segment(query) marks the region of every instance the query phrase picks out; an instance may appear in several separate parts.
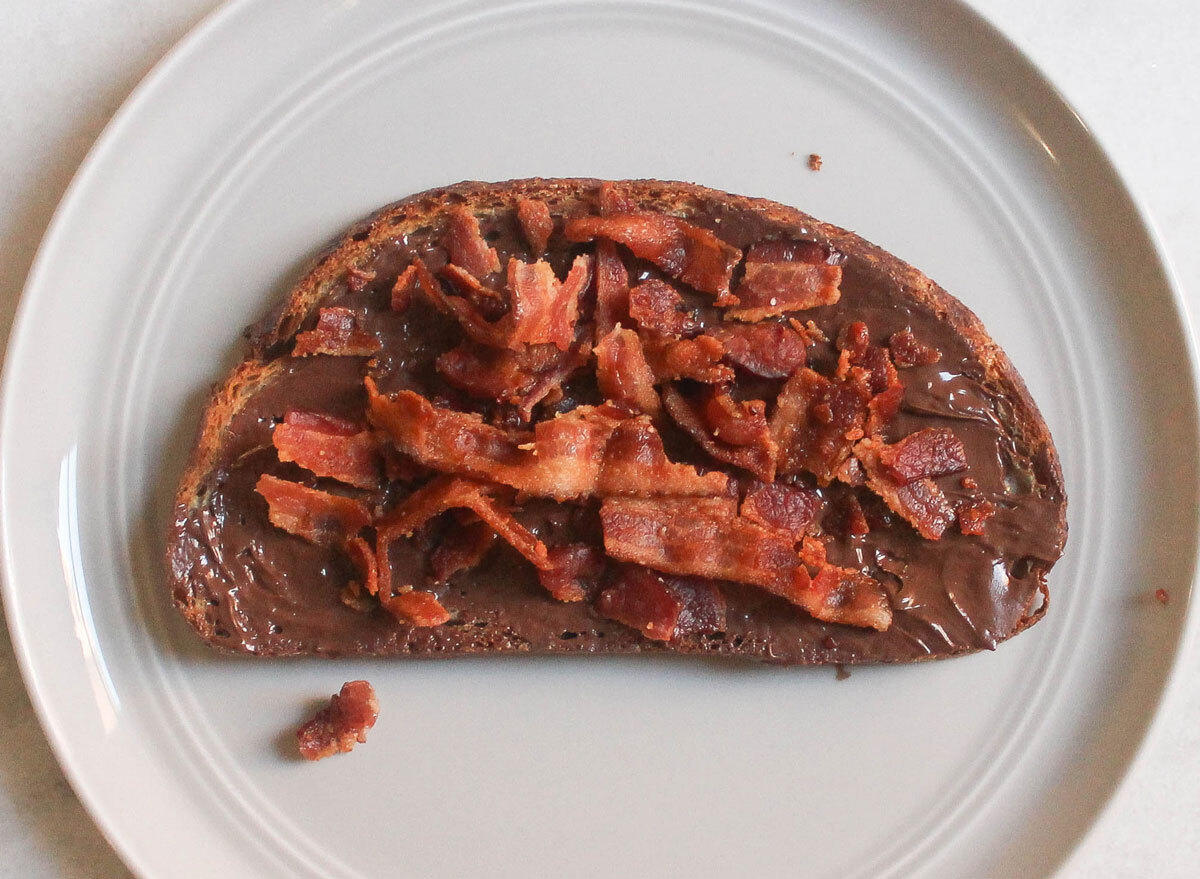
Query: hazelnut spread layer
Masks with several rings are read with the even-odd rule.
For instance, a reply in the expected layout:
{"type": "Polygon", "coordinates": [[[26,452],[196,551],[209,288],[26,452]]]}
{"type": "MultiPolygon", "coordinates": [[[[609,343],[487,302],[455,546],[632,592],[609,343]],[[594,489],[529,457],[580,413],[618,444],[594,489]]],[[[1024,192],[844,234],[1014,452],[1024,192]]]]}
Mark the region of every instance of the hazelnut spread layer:
{"type": "Polygon", "coordinates": [[[781,663],[911,661],[991,648],[1040,618],[1047,608],[1045,577],[1066,542],[1065,493],[1050,434],[1014,369],[971,312],[914,269],[854,235],[784,206],[678,183],[538,180],[461,184],[412,196],[362,222],[321,258],[284,303],[252,329],[248,357],[213,395],[177,499],[167,558],[176,602],[199,633],[217,647],[266,655],[456,654],[501,651],[613,653],[659,650],[741,656],[781,663]]]}

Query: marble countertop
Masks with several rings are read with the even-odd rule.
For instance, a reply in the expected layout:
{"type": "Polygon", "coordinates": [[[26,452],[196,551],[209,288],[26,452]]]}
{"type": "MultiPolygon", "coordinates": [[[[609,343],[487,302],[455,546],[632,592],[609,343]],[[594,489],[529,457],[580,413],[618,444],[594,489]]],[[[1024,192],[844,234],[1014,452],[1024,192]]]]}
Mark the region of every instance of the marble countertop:
{"type": "MultiPolygon", "coordinates": [[[[973,4],[1030,55],[1073,104],[1107,150],[1157,228],[1194,315],[1200,305],[1200,164],[1195,156],[1200,132],[1200,6],[1192,0],[1144,0],[1136,4],[1111,4],[1093,0],[972,0],[973,4]]],[[[41,236],[71,176],[108,119],[152,64],[219,2],[215,0],[6,0],[0,39],[0,235],[0,331],[6,337],[25,276],[41,236]]],[[[1059,879],[1192,879],[1200,862],[1200,667],[1184,669],[1181,687],[1124,784],[1080,849],[1058,874],[1059,879]]],[[[5,627],[0,629],[0,811],[0,875],[38,879],[127,879],[130,875],[88,817],[59,770],[25,693],[5,627]]]]}

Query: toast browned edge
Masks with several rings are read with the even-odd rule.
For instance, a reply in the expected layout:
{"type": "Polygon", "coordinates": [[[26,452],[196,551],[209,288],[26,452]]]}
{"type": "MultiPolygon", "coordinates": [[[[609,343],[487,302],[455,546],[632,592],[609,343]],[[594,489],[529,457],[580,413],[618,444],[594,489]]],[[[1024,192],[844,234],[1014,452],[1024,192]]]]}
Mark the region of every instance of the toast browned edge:
{"type": "MultiPolygon", "coordinates": [[[[283,304],[250,328],[248,357],[213,389],[202,416],[197,438],[175,497],[175,509],[193,509],[204,501],[203,486],[214,464],[225,427],[256,390],[274,377],[282,361],[276,354],[343,278],[348,268],[364,266],[374,254],[377,242],[430,225],[448,207],[464,204],[477,214],[513,205],[518,198],[544,199],[551,204],[601,186],[601,178],[531,178],[492,183],[467,181],[418,193],[384,207],[357,223],[319,255],[283,304]]],[[[851,231],[823,222],[797,209],[762,198],[740,196],[690,183],[648,179],[618,181],[622,192],[643,208],[685,217],[707,203],[752,212],[796,236],[824,238],[849,257],[866,260],[893,281],[895,292],[929,308],[963,337],[985,370],[985,383],[1012,411],[999,413],[1018,450],[1033,462],[1037,480],[1049,491],[1062,498],[1057,525],[1066,539],[1066,494],[1060,461],[1047,426],[1020,375],[971,310],[918,270],[851,231]]],[[[208,596],[197,594],[195,581],[173,583],[174,602],[195,630],[210,644],[214,637],[212,621],[207,617],[208,596]]],[[[1049,607],[1049,591],[1044,577],[1054,563],[1038,560],[1031,571],[1039,585],[1013,630],[996,639],[1004,641],[1041,619],[1049,607]]]]}

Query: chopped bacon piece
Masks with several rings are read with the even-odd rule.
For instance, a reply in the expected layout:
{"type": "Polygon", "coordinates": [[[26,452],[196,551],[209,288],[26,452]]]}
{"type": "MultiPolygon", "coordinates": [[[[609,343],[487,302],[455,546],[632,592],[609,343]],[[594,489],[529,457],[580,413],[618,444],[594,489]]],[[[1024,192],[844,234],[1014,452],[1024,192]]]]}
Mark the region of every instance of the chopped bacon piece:
{"type": "Polygon", "coordinates": [[[1157,588],[1154,593],[1154,597],[1160,604],[1165,605],[1169,604],[1170,596],[1169,591],[1163,588],[1157,588]]]}
{"type": "Polygon", "coordinates": [[[888,343],[895,365],[901,368],[928,365],[939,362],[942,356],[940,351],[936,348],[925,344],[916,339],[911,329],[907,329],[892,335],[888,343]]]}
{"type": "Polygon", "coordinates": [[[418,627],[434,627],[442,625],[450,619],[451,615],[432,592],[421,590],[412,590],[394,595],[380,595],[380,602],[383,607],[400,621],[418,627]]]}
{"type": "Polygon", "coordinates": [[[657,279],[650,279],[629,289],[629,314],[642,328],[669,336],[678,337],[695,331],[698,325],[692,316],[683,310],[684,302],[679,292],[667,282],[657,279]]]}
{"type": "Polygon", "coordinates": [[[665,493],[684,495],[716,495],[725,492],[729,479],[722,473],[699,474],[693,467],[667,461],[659,437],[644,415],[634,419],[613,407],[582,406],[536,425],[533,442],[519,444],[502,430],[486,424],[476,415],[434,407],[427,399],[407,390],[389,398],[379,394],[373,380],[367,379],[369,410],[374,422],[388,432],[399,448],[422,464],[437,470],[464,474],[508,485],[526,493],[560,500],[596,494],[665,493]],[[640,432],[639,445],[616,441],[616,432],[622,427],[640,432]],[[655,450],[645,444],[651,438],[658,443],[655,450]]]}
{"type": "Polygon", "coordinates": [[[601,182],[598,195],[599,208],[602,215],[625,214],[636,211],[637,207],[635,200],[611,181],[601,182]]]}
{"type": "Polygon", "coordinates": [[[782,313],[836,303],[840,297],[841,266],[826,263],[828,252],[822,245],[806,241],[765,242],[751,248],[746,257],[744,276],[736,291],[740,304],[725,313],[734,320],[753,322],[782,313]]]}
{"type": "Polygon", "coordinates": [[[604,617],[615,620],[636,629],[651,640],[670,641],[675,634],[676,626],[684,607],[683,603],[663,581],[661,577],[645,568],[636,567],[627,570],[613,586],[601,592],[596,601],[596,609],[604,617]]]}
{"type": "Polygon", "coordinates": [[[415,264],[410,264],[397,278],[391,291],[390,306],[392,310],[399,312],[405,311],[411,304],[416,293],[419,281],[419,270],[415,264]]]}
{"type": "Polygon", "coordinates": [[[842,379],[855,375],[863,381],[872,395],[880,395],[892,389],[903,387],[887,349],[871,345],[868,329],[863,322],[854,322],[844,327],[838,336],[838,346],[841,352],[835,378],[842,379]]]}
{"type": "Polygon", "coordinates": [[[765,404],[761,401],[735,402],[723,391],[714,391],[698,404],[688,400],[674,386],[665,386],[662,398],[668,412],[677,424],[695,440],[712,457],[745,469],[767,482],[774,480],[778,450],[772,437],[765,416],[765,404]]]}
{"type": "Polygon", "coordinates": [[[344,549],[354,565],[360,577],[358,585],[370,595],[378,594],[378,567],[374,551],[370,544],[362,537],[352,537],[346,542],[344,549]]]}
{"type": "Polygon", "coordinates": [[[554,343],[562,350],[566,350],[574,343],[579,297],[590,282],[590,257],[582,255],[576,258],[565,280],[559,283],[550,264],[540,260],[532,265],[511,259],[508,268],[508,285],[512,299],[508,320],[512,326],[505,342],[510,348],[523,344],[554,343]]]}
{"type": "Polygon", "coordinates": [[[787,325],[773,322],[764,322],[755,324],[733,323],[722,323],[706,328],[706,334],[720,341],[725,348],[725,357],[733,363],[758,376],[775,379],[788,377],[807,363],[807,352],[808,338],[787,325]]]}
{"type": "Polygon", "coordinates": [[[718,305],[737,304],[737,299],[729,294],[730,277],[741,256],[740,251],[722,241],[712,232],[670,215],[648,212],[631,212],[594,217],[579,217],[567,221],[564,232],[568,241],[583,242],[599,237],[613,240],[629,248],[637,257],[648,260],[673,277],[702,292],[714,294],[718,305]]]}
{"type": "Polygon", "coordinates": [[[442,242],[449,254],[449,260],[479,278],[500,270],[501,264],[496,250],[488,245],[481,235],[479,222],[473,213],[465,206],[456,206],[449,211],[446,231],[442,242]]]}
{"type": "Polygon", "coordinates": [[[629,315],[629,279],[628,272],[615,244],[607,240],[599,240],[595,249],[596,270],[596,300],[594,314],[596,340],[603,338],[629,315]]]}
{"type": "Polygon", "coordinates": [[[811,577],[801,556],[794,551],[792,538],[738,515],[735,501],[727,498],[657,498],[653,499],[609,498],[602,502],[601,514],[606,552],[615,559],[636,563],[666,573],[734,581],[759,586],[808,611],[818,619],[885,630],[890,624],[891,612],[882,585],[869,578],[835,594],[813,590],[811,577]]]}
{"type": "Polygon", "coordinates": [[[815,172],[820,171],[823,163],[823,159],[819,154],[811,153],[808,158],[807,164],[810,170],[815,172]]]}
{"type": "Polygon", "coordinates": [[[911,524],[926,539],[935,540],[941,537],[945,530],[955,520],[955,512],[943,493],[930,478],[918,479],[903,486],[898,486],[892,481],[880,459],[881,451],[887,446],[876,438],[867,438],[855,444],[854,455],[862,463],[865,473],[867,486],[884,500],[891,509],[911,524]]]}
{"type": "Polygon", "coordinates": [[[849,536],[862,536],[870,533],[870,526],[859,499],[854,494],[847,494],[841,501],[839,505],[840,531],[849,536]]]}
{"type": "Polygon", "coordinates": [[[347,271],[346,279],[347,287],[350,292],[362,292],[376,277],[376,272],[359,268],[355,266],[351,266],[347,271]]]}
{"type": "Polygon", "coordinates": [[[448,532],[430,556],[431,571],[434,583],[446,583],[457,573],[477,567],[499,541],[499,535],[484,521],[475,521],[468,524],[460,525],[448,532]]]}
{"type": "Polygon", "coordinates": [[[966,451],[962,442],[949,428],[927,428],[908,435],[896,443],[879,448],[879,461],[888,477],[897,485],[906,485],[919,479],[935,478],[967,469],[966,451]]]}
{"type": "Polygon", "coordinates": [[[904,397],[904,388],[901,384],[873,396],[868,403],[868,415],[866,427],[866,434],[871,435],[878,434],[898,413],[904,397]]]}
{"type": "Polygon", "coordinates": [[[437,370],[453,385],[474,396],[493,399],[515,405],[522,420],[529,420],[534,407],[557,388],[576,370],[587,362],[588,352],[586,345],[577,345],[563,353],[553,344],[530,345],[520,349],[492,348],[467,341],[437,358],[437,370]]]}
{"type": "Polygon", "coordinates": [[[676,597],[683,601],[684,607],[676,622],[675,637],[693,634],[705,634],[721,632],[727,630],[727,603],[717,583],[705,578],[683,577],[669,577],[664,580],[676,597]]]}
{"type": "Polygon", "coordinates": [[[439,271],[439,276],[449,282],[455,293],[464,298],[477,316],[484,321],[494,324],[508,311],[508,304],[504,296],[465,269],[451,263],[443,266],[439,271]]]}
{"type": "Polygon", "coordinates": [[[972,535],[984,535],[986,522],[996,514],[997,510],[994,504],[986,500],[976,502],[963,505],[958,511],[958,517],[960,528],[963,534],[972,535]]]}
{"type": "Polygon", "coordinates": [[[674,340],[654,334],[648,333],[642,336],[643,350],[657,382],[682,379],[686,378],[703,383],[720,384],[731,382],[734,378],[734,370],[720,362],[725,353],[724,345],[713,336],[701,335],[694,338],[674,340]]]}
{"type": "Polygon", "coordinates": [[[275,526],[318,545],[339,546],[372,522],[367,505],[358,500],[325,492],[264,473],[256,483],[256,491],[267,501],[269,520],[275,526]]]}
{"type": "Polygon", "coordinates": [[[549,207],[545,201],[534,199],[520,199],[517,203],[516,214],[523,234],[530,247],[531,253],[536,256],[544,253],[553,230],[553,223],[549,207]]]}
{"type": "Polygon", "coordinates": [[[293,350],[293,356],[302,357],[323,354],[338,356],[370,356],[381,349],[380,339],[360,327],[359,317],[352,309],[343,307],[320,308],[317,323],[314,329],[298,334],[293,350]]]}
{"type": "Polygon", "coordinates": [[[332,696],[328,706],[324,707],[297,731],[299,753],[305,760],[314,761],[340,753],[347,753],[353,749],[356,743],[366,743],[367,731],[375,725],[379,711],[379,705],[372,687],[367,681],[359,680],[344,683],[339,693],[332,696]]]}
{"type": "Polygon", "coordinates": [[[858,382],[851,380],[832,381],[808,368],[802,368],[789,379],[778,395],[776,407],[771,419],[771,431],[779,453],[778,472],[787,475],[805,470],[816,475],[821,485],[826,485],[837,477],[839,469],[850,458],[853,442],[862,438],[868,412],[869,392],[858,382]]]}
{"type": "Polygon", "coordinates": [[[281,461],[293,462],[321,477],[331,478],[361,488],[376,488],[380,480],[380,452],[377,438],[374,433],[366,428],[340,418],[291,409],[285,414],[284,421],[273,428],[272,440],[281,461]]]}
{"type": "Polygon", "coordinates": [[[821,498],[815,491],[803,487],[776,483],[756,482],[751,486],[741,504],[740,513],[742,517],[771,529],[790,536],[793,541],[800,541],[806,534],[822,504],[821,498]]]}
{"type": "Polygon", "coordinates": [[[596,376],[599,389],[607,399],[652,416],[657,415],[661,408],[661,402],[654,388],[655,378],[646,360],[639,338],[635,332],[617,326],[598,342],[595,351],[597,361],[596,376]]]}
{"type": "Polygon", "coordinates": [[[572,544],[548,549],[549,567],[538,571],[539,582],[555,599],[565,602],[585,601],[595,590],[606,568],[605,556],[598,548],[582,544],[572,544]]]}

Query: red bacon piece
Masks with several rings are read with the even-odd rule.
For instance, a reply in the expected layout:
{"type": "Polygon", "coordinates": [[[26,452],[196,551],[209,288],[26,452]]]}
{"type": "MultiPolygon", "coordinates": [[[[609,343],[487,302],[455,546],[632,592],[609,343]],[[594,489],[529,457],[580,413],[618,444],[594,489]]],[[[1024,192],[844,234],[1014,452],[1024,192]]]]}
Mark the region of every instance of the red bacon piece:
{"type": "Polygon", "coordinates": [[[788,535],[793,541],[800,541],[808,531],[822,505],[820,497],[816,492],[803,487],[776,483],[756,482],[748,490],[741,504],[740,513],[742,517],[778,532],[788,535]]]}
{"type": "Polygon", "coordinates": [[[369,410],[373,421],[387,432],[400,449],[420,463],[440,471],[458,473],[511,486],[527,494],[563,500],[595,494],[666,493],[685,495],[715,495],[725,492],[728,478],[722,473],[699,474],[693,467],[667,461],[657,434],[644,416],[633,418],[611,407],[581,407],[536,425],[532,443],[519,444],[502,430],[486,424],[476,415],[435,407],[427,399],[407,390],[388,398],[379,394],[371,378],[367,379],[369,410]],[[640,445],[613,441],[620,426],[639,433],[640,445]],[[658,442],[656,450],[646,444],[648,437],[658,442]]]}
{"type": "Polygon", "coordinates": [[[888,343],[895,365],[902,368],[929,365],[939,362],[943,356],[937,348],[924,344],[917,339],[910,329],[906,329],[893,335],[888,343]]]}
{"type": "Polygon", "coordinates": [[[960,528],[963,534],[980,536],[984,534],[986,522],[997,513],[996,506],[986,499],[972,503],[965,504],[959,508],[958,513],[960,528]]]}
{"type": "Polygon", "coordinates": [[[272,439],[280,460],[293,462],[321,477],[331,478],[361,488],[376,488],[380,480],[380,454],[378,442],[373,432],[352,422],[330,416],[290,409],[273,431],[272,439]]]}
{"type": "Polygon", "coordinates": [[[778,450],[771,435],[765,416],[765,405],[762,401],[734,402],[725,391],[712,391],[698,404],[688,400],[675,387],[663,387],[662,398],[668,412],[677,424],[695,440],[712,457],[745,469],[767,482],[774,480],[778,450]]]}
{"type": "Polygon", "coordinates": [[[256,483],[256,491],[267,501],[269,520],[275,526],[318,545],[339,546],[372,522],[370,511],[362,501],[325,492],[264,473],[256,483]]]}
{"type": "Polygon", "coordinates": [[[432,592],[421,590],[412,590],[393,595],[380,594],[380,602],[383,607],[400,621],[418,627],[435,627],[443,624],[450,619],[451,615],[432,592]]]}
{"type": "Polygon", "coordinates": [[[410,264],[399,275],[393,285],[390,300],[391,309],[398,312],[404,311],[410,306],[417,291],[419,280],[418,267],[414,264],[410,264]]]}
{"type": "Polygon", "coordinates": [[[787,312],[836,303],[840,297],[841,266],[826,263],[827,251],[816,242],[766,242],[752,247],[746,257],[744,275],[736,293],[740,303],[726,312],[731,319],[752,322],[787,312]]]}
{"type": "Polygon", "coordinates": [[[579,297],[590,281],[590,257],[582,255],[576,258],[565,280],[559,283],[550,264],[540,260],[532,265],[511,259],[508,268],[508,286],[511,297],[510,310],[506,319],[510,326],[505,340],[508,347],[515,347],[523,344],[552,343],[565,351],[574,343],[579,297]]]}
{"type": "Polygon", "coordinates": [[[606,559],[599,549],[583,544],[572,544],[565,546],[552,548],[548,550],[549,567],[538,571],[539,582],[555,599],[565,602],[585,601],[595,590],[606,568],[606,559]]]}
{"type": "Polygon", "coordinates": [[[903,385],[898,385],[873,396],[868,403],[868,416],[865,430],[868,435],[878,434],[898,413],[903,400],[904,390],[903,385]]]}
{"type": "Polygon", "coordinates": [[[651,279],[629,289],[629,315],[642,328],[676,338],[693,332],[698,328],[695,319],[684,310],[684,302],[681,295],[673,286],[659,279],[651,279]]]}
{"type": "Polygon", "coordinates": [[[361,328],[359,316],[352,309],[343,307],[320,308],[317,323],[314,329],[298,334],[293,350],[293,356],[303,357],[321,354],[337,356],[369,356],[379,351],[381,347],[380,339],[361,328]]]}
{"type": "Polygon", "coordinates": [[[705,333],[721,342],[725,349],[725,357],[745,370],[761,377],[775,379],[788,377],[807,363],[807,352],[808,338],[790,326],[774,322],[753,323],[755,324],[723,323],[705,328],[705,333]]]}
{"type": "Polygon", "coordinates": [[[474,396],[492,399],[514,405],[524,420],[529,420],[534,407],[556,389],[576,370],[585,364],[589,353],[585,345],[577,345],[563,353],[553,344],[530,345],[520,349],[492,348],[467,341],[437,358],[437,370],[453,385],[474,396]]]}
{"type": "Polygon", "coordinates": [[[770,422],[773,438],[778,448],[778,472],[785,475],[805,471],[813,473],[821,485],[826,485],[838,476],[838,471],[850,457],[853,443],[863,436],[868,412],[869,391],[860,383],[851,379],[832,381],[808,368],[802,368],[789,379],[778,396],[776,407],[770,422]]]}
{"type": "Polygon", "coordinates": [[[867,438],[855,444],[854,455],[861,463],[865,472],[867,486],[884,500],[891,509],[911,524],[926,539],[935,540],[940,538],[946,529],[955,520],[955,512],[943,493],[932,480],[925,478],[915,480],[900,487],[893,482],[879,457],[885,445],[879,438],[867,438]]]}
{"type": "Polygon", "coordinates": [[[654,388],[655,378],[647,362],[638,335],[631,330],[616,327],[598,342],[595,351],[597,363],[596,374],[599,389],[607,399],[652,416],[657,415],[661,408],[661,402],[654,388]]]}
{"type": "Polygon", "coordinates": [[[448,282],[458,296],[465,300],[476,315],[482,320],[493,326],[508,311],[508,304],[504,296],[499,292],[486,285],[478,278],[465,269],[451,263],[443,266],[439,272],[439,276],[448,282]]]}
{"type": "Polygon", "coordinates": [[[642,337],[643,351],[657,382],[685,379],[712,384],[722,384],[734,381],[734,370],[720,362],[725,353],[724,345],[712,336],[702,335],[693,338],[673,340],[653,333],[644,333],[642,337]]]}
{"type": "Polygon", "coordinates": [[[446,231],[442,242],[448,252],[450,262],[461,267],[477,277],[482,277],[500,270],[501,266],[498,254],[482,237],[478,220],[466,206],[457,206],[448,211],[446,231]]]}
{"type": "Polygon", "coordinates": [[[445,535],[430,557],[430,564],[434,583],[444,583],[460,572],[478,566],[499,541],[499,535],[484,521],[475,521],[465,524],[459,524],[445,535]]]}
{"type": "Polygon", "coordinates": [[[626,213],[574,218],[566,222],[564,233],[569,242],[585,242],[598,237],[613,240],[630,249],[635,256],[652,262],[669,275],[702,292],[714,294],[718,305],[736,304],[737,300],[728,293],[732,271],[742,256],[740,251],[720,240],[714,233],[673,216],[649,212],[626,213]]]}
{"type": "Polygon", "coordinates": [[[360,578],[359,583],[360,587],[368,593],[374,596],[378,591],[378,568],[374,551],[370,544],[364,538],[355,536],[346,541],[344,548],[358,572],[360,578]]]}
{"type": "Polygon", "coordinates": [[[837,262],[837,259],[830,259],[836,255],[830,248],[815,241],[787,239],[787,240],[764,241],[752,245],[746,253],[746,263],[768,263],[797,262],[817,265],[837,262]]]}
{"type": "Polygon", "coordinates": [[[345,683],[338,694],[332,696],[328,706],[324,707],[298,730],[297,738],[300,755],[307,760],[314,761],[337,754],[351,751],[356,743],[366,743],[367,731],[375,725],[379,711],[379,705],[372,687],[367,681],[358,680],[345,683]]]}
{"type": "Polygon", "coordinates": [[[545,252],[550,237],[553,231],[553,222],[549,207],[545,201],[534,199],[523,199],[518,200],[516,213],[523,235],[528,243],[532,254],[536,256],[545,252]]]}
{"type": "Polygon", "coordinates": [[[891,623],[891,611],[881,585],[869,578],[835,594],[812,589],[812,579],[800,555],[795,552],[792,538],[738,515],[736,502],[727,498],[657,498],[653,499],[609,498],[602,502],[601,514],[606,552],[615,559],[636,563],[666,573],[726,580],[759,586],[803,608],[818,619],[885,630],[891,623]]]}
{"type": "Polygon", "coordinates": [[[645,568],[633,567],[624,572],[618,581],[611,587],[601,592],[596,601],[596,609],[604,617],[615,620],[636,629],[651,640],[668,641],[674,637],[679,619],[684,609],[684,604],[657,574],[645,568]]]}
{"type": "Polygon", "coordinates": [[[934,478],[965,470],[968,466],[965,447],[949,428],[927,428],[908,435],[896,443],[879,447],[879,461],[888,477],[897,485],[906,485],[919,479],[934,478]]]}
{"type": "Polygon", "coordinates": [[[668,577],[664,580],[673,594],[683,602],[683,609],[676,622],[675,638],[687,635],[723,632],[727,629],[727,604],[718,584],[709,579],[688,577],[668,577]]]}
{"type": "Polygon", "coordinates": [[[595,255],[596,265],[596,300],[594,314],[596,340],[603,338],[629,316],[629,281],[628,272],[615,244],[607,240],[599,240],[596,245],[595,255]]]}

